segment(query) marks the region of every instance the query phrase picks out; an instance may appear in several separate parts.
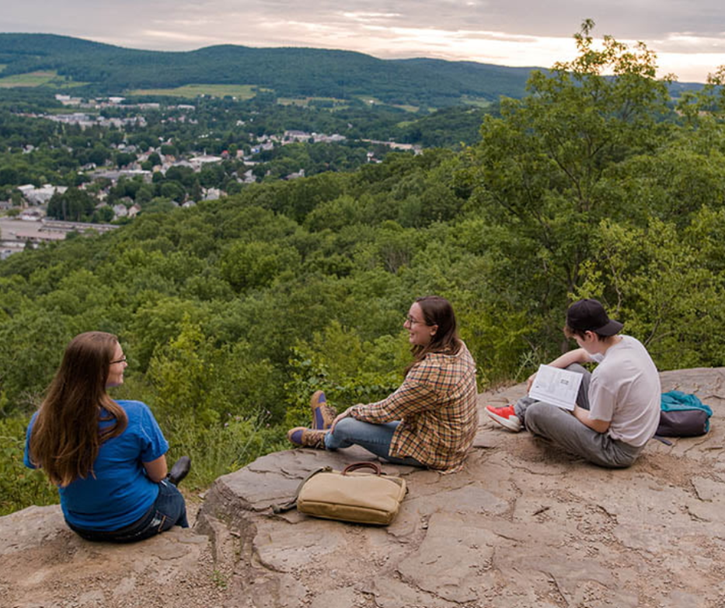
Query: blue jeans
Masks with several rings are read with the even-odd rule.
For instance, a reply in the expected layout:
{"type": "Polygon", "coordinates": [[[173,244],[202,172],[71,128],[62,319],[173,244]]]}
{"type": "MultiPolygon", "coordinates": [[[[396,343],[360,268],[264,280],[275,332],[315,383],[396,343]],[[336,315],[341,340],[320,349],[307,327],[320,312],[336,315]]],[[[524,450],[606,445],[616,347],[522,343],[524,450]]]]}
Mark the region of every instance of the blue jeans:
{"type": "Polygon", "coordinates": [[[189,528],[186,513],[186,508],[184,498],[177,488],[167,480],[162,480],[159,484],[159,494],[156,500],[142,518],[130,525],[120,529],[111,531],[102,531],[81,529],[66,521],[69,527],[85,540],[103,542],[128,543],[143,540],[168,530],[176,524],[184,528],[189,528]]]}
{"type": "Polygon", "coordinates": [[[326,434],[325,439],[325,449],[334,450],[359,445],[379,457],[391,463],[412,466],[422,467],[426,466],[414,458],[410,457],[397,458],[389,455],[391,441],[394,433],[401,421],[378,424],[374,424],[357,420],[351,417],[347,417],[338,422],[334,431],[326,434]]]}

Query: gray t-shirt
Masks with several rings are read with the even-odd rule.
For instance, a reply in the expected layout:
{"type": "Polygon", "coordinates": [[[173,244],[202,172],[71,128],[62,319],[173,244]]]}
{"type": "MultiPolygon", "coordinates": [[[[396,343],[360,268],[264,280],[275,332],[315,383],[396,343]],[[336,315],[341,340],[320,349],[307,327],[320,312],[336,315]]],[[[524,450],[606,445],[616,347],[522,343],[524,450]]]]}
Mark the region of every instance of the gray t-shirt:
{"type": "Polygon", "coordinates": [[[593,373],[588,393],[590,405],[589,419],[610,421],[608,433],[612,438],[636,447],[642,446],[654,435],[659,423],[660,411],[661,389],[658,371],[645,347],[636,339],[630,336],[622,335],[620,341],[609,348],[604,355],[592,355],[593,359],[599,363],[593,373]]]}

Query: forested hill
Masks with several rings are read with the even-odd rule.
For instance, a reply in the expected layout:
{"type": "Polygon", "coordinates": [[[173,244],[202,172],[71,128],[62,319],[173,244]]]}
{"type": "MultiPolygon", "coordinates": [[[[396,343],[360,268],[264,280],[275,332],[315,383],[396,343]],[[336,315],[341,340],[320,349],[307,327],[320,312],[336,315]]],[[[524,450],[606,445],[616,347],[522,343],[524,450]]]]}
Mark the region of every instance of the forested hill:
{"type": "Polygon", "coordinates": [[[88,87],[98,92],[121,94],[130,89],[147,88],[169,88],[190,84],[245,84],[273,90],[278,96],[289,97],[313,96],[345,99],[362,96],[386,103],[438,107],[468,102],[497,100],[499,96],[522,97],[526,80],[532,68],[513,68],[469,62],[451,62],[425,59],[403,60],[382,60],[357,52],[300,48],[253,48],[229,45],[209,47],[187,52],[163,52],[128,49],[69,37],[46,34],[7,34],[0,34],[0,63],[6,66],[0,77],[52,70],[75,82],[88,83],[88,87]]]}
{"type": "Polygon", "coordinates": [[[481,387],[523,378],[566,348],[561,330],[565,308],[574,298],[595,297],[605,302],[627,333],[645,343],[659,369],[725,366],[725,97],[715,85],[680,100],[674,110],[665,84],[653,78],[655,57],[646,53],[634,57],[610,39],[605,53],[592,49],[589,37],[580,38],[580,57],[551,73],[533,72],[529,82],[531,96],[502,100],[499,114],[484,117],[479,142],[459,152],[434,148],[419,155],[394,154],[351,173],[321,173],[309,178],[253,184],[230,197],[167,213],[143,213],[131,224],[107,234],[74,239],[11,256],[0,264],[0,512],[56,496],[22,468],[23,431],[71,336],[92,329],[119,334],[129,361],[125,384],[113,392],[116,398],[137,398],[150,404],[171,443],[171,457],[189,453],[196,464],[187,483],[201,486],[283,443],[286,428],[309,422],[309,395],[324,387],[331,402],[346,405],[380,399],[396,387],[409,356],[403,318],[415,296],[437,293],[453,301],[463,337],[477,363],[481,387]]]}

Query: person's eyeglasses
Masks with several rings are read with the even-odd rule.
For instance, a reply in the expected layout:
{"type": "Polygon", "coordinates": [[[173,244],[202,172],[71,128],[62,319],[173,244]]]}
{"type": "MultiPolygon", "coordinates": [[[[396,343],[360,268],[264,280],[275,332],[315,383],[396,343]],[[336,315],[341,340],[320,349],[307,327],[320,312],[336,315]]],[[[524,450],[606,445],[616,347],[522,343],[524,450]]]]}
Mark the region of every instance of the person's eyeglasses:
{"type": "Polygon", "coordinates": [[[110,361],[111,366],[113,364],[128,362],[127,361],[127,360],[126,356],[123,357],[117,360],[110,361]]]}
{"type": "Polygon", "coordinates": [[[410,325],[419,324],[426,324],[425,321],[421,321],[417,320],[408,314],[405,318],[405,322],[409,323],[410,325]]]}

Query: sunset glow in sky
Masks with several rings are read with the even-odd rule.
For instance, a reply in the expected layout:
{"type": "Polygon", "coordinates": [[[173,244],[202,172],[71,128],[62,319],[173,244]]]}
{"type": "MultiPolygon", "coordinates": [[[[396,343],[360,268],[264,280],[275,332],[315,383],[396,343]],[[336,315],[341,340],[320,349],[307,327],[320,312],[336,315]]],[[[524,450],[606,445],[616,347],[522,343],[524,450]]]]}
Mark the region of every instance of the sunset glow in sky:
{"type": "Polygon", "coordinates": [[[189,50],[223,43],[259,47],[299,46],[359,51],[382,59],[424,57],[519,66],[550,67],[554,62],[571,60],[576,52],[572,37],[585,17],[595,20],[595,37],[609,34],[626,44],[641,40],[657,53],[661,74],[675,73],[681,81],[705,81],[706,75],[725,63],[725,12],[715,0],[659,0],[614,0],[593,2],[589,0],[506,0],[359,0],[355,1],[309,0],[305,2],[286,0],[114,0],[28,0],[6,4],[0,14],[0,32],[43,32],[79,37],[126,47],[159,50],[189,50]]]}

